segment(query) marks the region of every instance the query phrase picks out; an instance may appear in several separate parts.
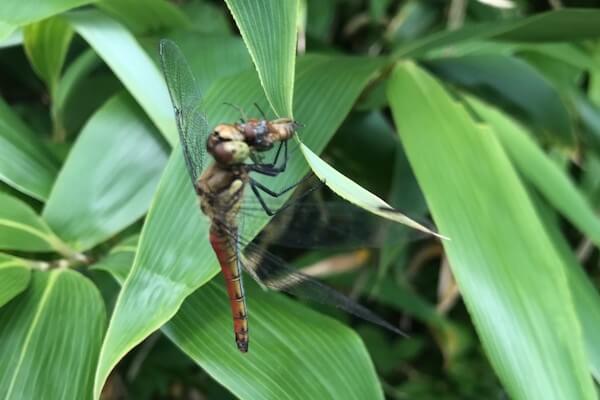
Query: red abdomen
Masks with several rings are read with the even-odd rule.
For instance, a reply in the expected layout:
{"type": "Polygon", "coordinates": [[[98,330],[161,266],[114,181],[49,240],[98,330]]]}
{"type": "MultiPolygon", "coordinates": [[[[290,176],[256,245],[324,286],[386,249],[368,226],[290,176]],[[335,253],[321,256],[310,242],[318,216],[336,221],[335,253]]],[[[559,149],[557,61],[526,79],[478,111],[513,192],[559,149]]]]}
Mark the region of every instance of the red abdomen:
{"type": "Polygon", "coordinates": [[[249,339],[248,334],[247,309],[242,281],[241,270],[238,260],[238,254],[231,239],[220,232],[219,229],[212,226],[210,232],[210,240],[211,244],[220,264],[225,281],[230,303],[233,320],[236,345],[241,352],[247,352],[249,339]]]}

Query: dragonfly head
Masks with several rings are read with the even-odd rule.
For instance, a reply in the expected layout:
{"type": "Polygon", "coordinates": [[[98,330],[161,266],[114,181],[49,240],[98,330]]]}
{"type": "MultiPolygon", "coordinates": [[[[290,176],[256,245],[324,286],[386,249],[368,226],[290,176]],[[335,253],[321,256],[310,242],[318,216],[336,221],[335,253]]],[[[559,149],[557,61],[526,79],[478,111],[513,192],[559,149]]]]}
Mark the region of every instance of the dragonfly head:
{"type": "Polygon", "coordinates": [[[273,137],[272,141],[283,141],[291,139],[298,129],[302,127],[303,125],[296,121],[290,118],[280,118],[270,122],[270,127],[269,132],[273,137]]]}
{"type": "Polygon", "coordinates": [[[266,120],[251,119],[235,126],[242,134],[247,144],[255,151],[259,151],[259,152],[268,150],[273,147],[273,141],[269,134],[269,128],[266,120]]]}
{"type": "Polygon", "coordinates": [[[250,149],[242,133],[233,125],[226,124],[222,124],[217,126],[209,137],[206,144],[207,150],[213,157],[217,163],[224,165],[241,164],[250,154],[250,149]]]}

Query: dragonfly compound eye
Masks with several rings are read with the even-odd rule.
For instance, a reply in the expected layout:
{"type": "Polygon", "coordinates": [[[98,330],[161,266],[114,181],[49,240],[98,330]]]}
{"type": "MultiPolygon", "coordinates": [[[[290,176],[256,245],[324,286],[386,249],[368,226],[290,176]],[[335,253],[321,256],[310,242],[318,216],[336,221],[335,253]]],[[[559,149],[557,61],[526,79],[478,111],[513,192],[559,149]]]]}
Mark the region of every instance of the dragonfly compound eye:
{"type": "Polygon", "coordinates": [[[248,145],[242,141],[224,141],[209,149],[209,150],[217,162],[223,164],[239,164],[244,162],[250,155],[250,150],[248,145]]]}

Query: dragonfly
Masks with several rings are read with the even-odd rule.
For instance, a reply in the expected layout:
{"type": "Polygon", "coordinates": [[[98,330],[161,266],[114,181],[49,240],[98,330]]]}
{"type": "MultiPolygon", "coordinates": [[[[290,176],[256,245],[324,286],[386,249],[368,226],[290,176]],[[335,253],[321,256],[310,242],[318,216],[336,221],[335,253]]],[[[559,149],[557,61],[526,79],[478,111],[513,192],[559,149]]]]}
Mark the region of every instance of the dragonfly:
{"type": "Polygon", "coordinates": [[[278,212],[269,207],[263,197],[264,193],[276,198],[297,187],[305,179],[279,191],[274,191],[254,178],[253,174],[276,176],[284,172],[288,161],[288,143],[301,125],[290,118],[267,120],[264,115],[262,119],[241,119],[239,123],[218,125],[210,131],[202,102],[202,96],[191,69],[179,47],[173,41],[162,39],[159,48],[161,64],[173,107],[186,166],[202,212],[210,219],[209,240],[220,265],[227,289],[233,321],[234,338],[238,349],[243,353],[247,352],[249,344],[248,313],[242,278],[242,269],[263,287],[287,293],[337,307],[356,316],[384,327],[403,336],[401,331],[363,306],[315,279],[303,274],[257,244],[243,238],[240,232],[239,220],[245,212],[242,205],[244,190],[249,185],[263,212],[271,216],[278,212]],[[278,146],[271,162],[264,162],[260,154],[272,148],[278,146]]]}

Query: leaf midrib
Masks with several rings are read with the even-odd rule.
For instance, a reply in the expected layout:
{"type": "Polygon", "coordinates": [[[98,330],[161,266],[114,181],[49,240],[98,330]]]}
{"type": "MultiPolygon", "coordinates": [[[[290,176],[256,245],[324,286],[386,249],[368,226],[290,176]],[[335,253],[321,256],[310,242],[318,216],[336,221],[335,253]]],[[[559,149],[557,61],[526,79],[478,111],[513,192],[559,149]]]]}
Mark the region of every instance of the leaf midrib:
{"type": "Polygon", "coordinates": [[[55,284],[58,278],[58,273],[50,273],[50,275],[38,306],[24,342],[23,341],[23,346],[17,365],[14,370],[14,373],[7,391],[6,398],[10,398],[11,393],[14,388],[15,383],[24,359],[35,328],[38,325],[42,311],[48,302],[51,290],[55,284]]]}

